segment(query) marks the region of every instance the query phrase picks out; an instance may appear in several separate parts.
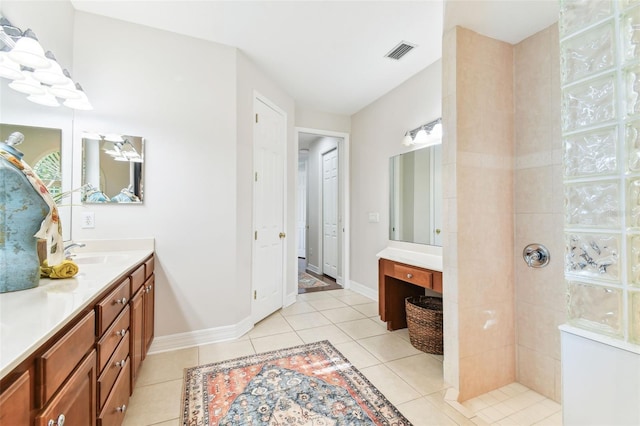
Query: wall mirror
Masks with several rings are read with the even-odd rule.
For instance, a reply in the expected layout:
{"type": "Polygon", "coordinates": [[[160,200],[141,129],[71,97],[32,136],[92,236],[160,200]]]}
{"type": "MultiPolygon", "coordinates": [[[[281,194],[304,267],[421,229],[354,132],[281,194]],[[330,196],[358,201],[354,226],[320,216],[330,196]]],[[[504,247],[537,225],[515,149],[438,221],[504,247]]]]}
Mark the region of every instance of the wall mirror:
{"type": "Polygon", "coordinates": [[[144,184],[144,146],[145,142],[143,137],[117,134],[106,134],[84,133],[82,140],[83,147],[82,180],[83,187],[82,196],[82,203],[97,204],[132,203],[139,204],[143,202],[144,184]]]}
{"type": "Polygon", "coordinates": [[[24,142],[16,147],[20,151],[24,154],[23,159],[36,173],[47,187],[54,198],[61,195],[62,191],[62,172],[61,155],[62,133],[60,129],[47,128],[7,124],[0,124],[0,141],[6,141],[11,133],[16,132],[21,132],[24,136],[24,142]]]}
{"type": "Polygon", "coordinates": [[[442,246],[442,145],[438,144],[422,148],[390,158],[390,213],[389,236],[390,240],[438,246],[442,246]]]}

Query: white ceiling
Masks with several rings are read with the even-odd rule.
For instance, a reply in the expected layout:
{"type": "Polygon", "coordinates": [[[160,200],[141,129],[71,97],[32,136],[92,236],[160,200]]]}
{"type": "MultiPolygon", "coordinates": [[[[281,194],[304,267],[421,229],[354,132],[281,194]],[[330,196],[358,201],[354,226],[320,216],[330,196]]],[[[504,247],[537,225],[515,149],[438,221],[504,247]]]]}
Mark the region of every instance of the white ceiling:
{"type": "MultiPolygon", "coordinates": [[[[319,111],[351,115],[400,84],[441,57],[441,36],[443,32],[443,2],[438,0],[408,1],[389,0],[381,1],[173,1],[162,0],[142,1],[71,0],[75,9],[237,47],[265,72],[296,101],[297,105],[319,111]],[[418,44],[416,48],[399,61],[383,58],[385,54],[402,41],[418,44]]],[[[557,19],[557,1],[455,1],[447,0],[447,28],[458,24],[489,36],[514,43],[546,27],[557,19]]]]}

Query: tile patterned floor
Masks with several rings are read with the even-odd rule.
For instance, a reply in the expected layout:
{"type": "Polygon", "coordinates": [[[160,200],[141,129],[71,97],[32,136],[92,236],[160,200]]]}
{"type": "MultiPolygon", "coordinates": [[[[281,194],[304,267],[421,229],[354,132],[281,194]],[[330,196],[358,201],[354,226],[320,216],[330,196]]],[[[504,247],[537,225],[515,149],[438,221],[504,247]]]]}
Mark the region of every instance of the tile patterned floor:
{"type": "Polygon", "coordinates": [[[517,383],[512,384],[460,404],[453,399],[442,378],[442,356],[426,354],[412,347],[406,329],[390,332],[378,318],[377,303],[361,295],[348,290],[329,291],[300,294],[296,303],[275,313],[259,323],[248,333],[237,340],[173,351],[149,356],[144,363],[124,421],[125,426],[178,426],[183,373],[184,368],[327,339],[342,353],[416,426],[443,425],[553,426],[562,424],[561,405],[517,383]]]}

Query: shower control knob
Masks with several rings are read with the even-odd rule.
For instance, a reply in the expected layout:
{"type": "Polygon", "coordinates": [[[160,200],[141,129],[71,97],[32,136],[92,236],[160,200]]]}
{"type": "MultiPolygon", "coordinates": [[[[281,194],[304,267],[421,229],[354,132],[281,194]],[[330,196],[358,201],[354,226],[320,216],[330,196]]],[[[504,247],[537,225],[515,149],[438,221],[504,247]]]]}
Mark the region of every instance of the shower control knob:
{"type": "Polygon", "coordinates": [[[548,249],[544,245],[538,244],[529,244],[524,248],[523,253],[523,258],[529,267],[534,268],[538,268],[545,267],[549,263],[550,259],[550,255],[548,249]]]}

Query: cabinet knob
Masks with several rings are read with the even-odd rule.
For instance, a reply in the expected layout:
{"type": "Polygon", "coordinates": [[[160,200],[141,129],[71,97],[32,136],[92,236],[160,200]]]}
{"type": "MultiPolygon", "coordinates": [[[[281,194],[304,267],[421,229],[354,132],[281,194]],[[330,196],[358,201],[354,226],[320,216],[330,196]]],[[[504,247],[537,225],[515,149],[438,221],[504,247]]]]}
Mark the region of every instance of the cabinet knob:
{"type": "Polygon", "coordinates": [[[127,299],[124,297],[120,299],[116,299],[114,303],[117,304],[123,304],[123,305],[127,303],[127,299]]]}
{"type": "Polygon", "coordinates": [[[116,335],[121,336],[119,337],[123,337],[126,333],[126,329],[122,329],[118,331],[116,331],[116,335]]]}
{"type": "Polygon", "coordinates": [[[407,275],[408,280],[409,279],[413,278],[413,274],[409,273],[407,275]]]}
{"type": "Polygon", "coordinates": [[[60,414],[57,420],[57,422],[51,418],[47,424],[47,426],[64,426],[65,418],[64,414],[60,414]]]}
{"type": "Polygon", "coordinates": [[[124,403],[122,406],[118,407],[116,407],[116,411],[119,412],[125,412],[126,408],[126,406],[124,403]]]}
{"type": "Polygon", "coordinates": [[[146,293],[148,293],[152,290],[152,286],[150,284],[147,288],[146,286],[146,293]]]}
{"type": "Polygon", "coordinates": [[[124,358],[123,360],[115,362],[115,366],[122,368],[124,368],[125,364],[126,364],[126,360],[124,358]]]}

